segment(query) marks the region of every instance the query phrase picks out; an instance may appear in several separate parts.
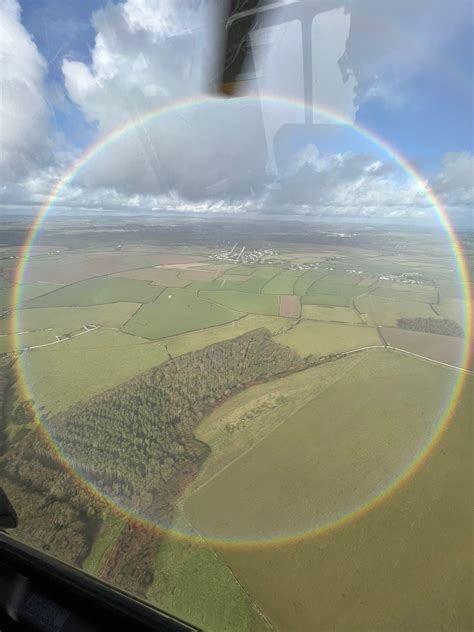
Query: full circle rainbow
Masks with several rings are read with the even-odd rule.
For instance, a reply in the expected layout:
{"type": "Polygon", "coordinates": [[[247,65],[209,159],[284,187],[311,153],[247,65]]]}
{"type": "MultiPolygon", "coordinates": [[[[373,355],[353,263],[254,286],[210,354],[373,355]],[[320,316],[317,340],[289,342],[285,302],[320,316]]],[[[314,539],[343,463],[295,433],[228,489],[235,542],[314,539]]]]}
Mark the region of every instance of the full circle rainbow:
{"type": "MultiPolygon", "coordinates": [[[[274,546],[297,541],[307,537],[320,535],[341,527],[355,520],[375,508],[401,488],[423,465],[438,444],[456,409],[467,378],[471,349],[471,289],[467,266],[463,256],[461,244],[452,226],[447,212],[421,175],[400,153],[375,134],[364,127],[325,107],[316,105],[311,108],[315,114],[324,116],[332,123],[348,126],[370,141],[394,161],[418,185],[419,189],[434,210],[449,240],[464,299],[464,340],[459,369],[452,391],[438,422],[427,443],[420,448],[407,468],[380,493],[371,497],[364,503],[337,519],[310,530],[258,539],[248,540],[204,539],[200,536],[183,532],[157,524],[119,505],[79,475],[69,463],[67,457],[49,434],[42,420],[38,405],[34,405],[35,423],[53,456],[74,479],[74,483],[106,505],[109,510],[156,531],[158,535],[171,536],[177,539],[199,543],[209,543],[218,547],[274,546]]],[[[218,101],[207,98],[194,98],[172,103],[147,112],[127,122],[101,138],[87,149],[64,174],[52,191],[48,199],[38,212],[22,247],[14,281],[14,305],[21,305],[21,289],[27,270],[32,247],[59,195],[89,161],[139,126],[170,114],[178,113],[191,107],[201,107],[218,101]]],[[[308,107],[304,102],[272,95],[239,97],[238,101],[242,104],[264,103],[295,107],[304,109],[308,107]]],[[[19,387],[25,399],[35,400],[27,381],[23,357],[20,353],[15,365],[19,387]]],[[[15,308],[11,322],[11,333],[15,340],[15,349],[21,348],[17,333],[19,329],[19,310],[15,308]]]]}

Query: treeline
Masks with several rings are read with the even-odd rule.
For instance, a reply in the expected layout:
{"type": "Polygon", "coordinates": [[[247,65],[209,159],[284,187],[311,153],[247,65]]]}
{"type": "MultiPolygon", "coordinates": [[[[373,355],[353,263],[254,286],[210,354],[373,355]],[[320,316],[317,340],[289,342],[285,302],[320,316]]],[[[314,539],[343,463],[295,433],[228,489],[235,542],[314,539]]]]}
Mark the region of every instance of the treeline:
{"type": "Polygon", "coordinates": [[[463,337],[463,329],[458,323],[450,319],[439,319],[432,317],[417,317],[415,318],[401,318],[397,320],[397,326],[400,328],[414,331],[459,337],[463,337]]]}
{"type": "Polygon", "coordinates": [[[179,357],[63,413],[48,421],[49,429],[76,470],[116,501],[164,523],[171,519],[177,497],[195,475],[208,454],[208,446],[196,440],[193,431],[201,419],[221,400],[255,381],[289,371],[303,368],[307,365],[294,351],[273,341],[269,330],[259,329],[231,340],[215,344],[200,351],[179,357]]]}

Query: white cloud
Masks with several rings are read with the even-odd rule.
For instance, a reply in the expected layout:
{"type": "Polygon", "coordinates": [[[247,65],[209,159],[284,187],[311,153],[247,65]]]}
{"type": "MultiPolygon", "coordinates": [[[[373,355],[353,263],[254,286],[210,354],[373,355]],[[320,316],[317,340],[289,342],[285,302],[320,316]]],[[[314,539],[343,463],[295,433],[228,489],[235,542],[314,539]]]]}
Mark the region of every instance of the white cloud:
{"type": "Polygon", "coordinates": [[[313,215],[366,216],[386,217],[395,216],[429,216],[432,212],[419,184],[395,166],[367,155],[355,154],[351,152],[327,154],[319,152],[315,146],[309,146],[300,152],[289,166],[286,173],[280,182],[280,188],[269,190],[266,206],[299,210],[313,215]]]}
{"type": "MultiPolygon", "coordinates": [[[[199,107],[190,107],[166,118],[166,124],[157,121],[141,126],[103,153],[83,175],[83,182],[90,187],[116,187],[126,193],[153,194],[175,193],[190,200],[222,199],[231,204],[259,196],[275,166],[272,162],[274,137],[283,123],[302,122],[302,110],[291,106],[276,108],[272,105],[220,99],[199,107]]],[[[185,99],[202,97],[212,68],[208,60],[216,54],[216,21],[219,16],[212,9],[215,3],[200,1],[177,4],[172,1],[128,0],[124,4],[109,5],[95,14],[93,22],[97,32],[90,65],[71,60],[64,60],[63,71],[68,94],[89,120],[97,124],[99,137],[147,111],[185,99]]],[[[345,81],[337,60],[343,55],[351,18],[339,9],[319,18],[315,34],[317,38],[315,70],[319,85],[317,98],[350,118],[354,117],[354,80],[345,81]],[[322,40],[320,30],[332,27],[333,36],[322,40]]],[[[297,76],[301,65],[301,30],[296,22],[274,32],[264,60],[264,71],[258,82],[259,92],[303,99],[302,80],[297,76]]]]}
{"type": "MultiPolygon", "coordinates": [[[[75,181],[62,192],[56,207],[78,209],[161,209],[238,212],[268,210],[321,214],[399,216],[430,214],[430,210],[417,185],[394,166],[380,158],[379,152],[363,154],[347,150],[338,131],[335,135],[339,144],[323,151],[315,138],[301,138],[288,150],[280,133],[282,124],[296,124],[292,131],[297,139],[304,111],[291,106],[243,99],[211,100],[201,106],[191,106],[138,126],[103,149],[80,172],[75,181]],[[284,150],[285,162],[273,161],[273,151],[284,150]]],[[[201,98],[210,72],[209,58],[215,54],[215,16],[206,0],[178,4],[173,0],[130,0],[117,4],[109,4],[92,16],[96,34],[89,64],[66,58],[62,65],[67,95],[97,129],[98,139],[140,115],[183,99],[201,98]]],[[[378,68],[386,89],[396,73],[384,75],[393,48],[399,42],[400,32],[381,34],[375,43],[366,39],[359,23],[365,12],[357,5],[351,14],[337,8],[317,17],[312,28],[317,41],[314,62],[317,100],[350,119],[356,116],[355,92],[373,96],[384,87],[361,76],[358,67],[378,68]]],[[[11,55],[16,78],[23,77],[20,66],[28,69],[22,95],[36,112],[31,118],[34,129],[25,127],[16,147],[16,168],[27,165],[25,180],[4,186],[1,199],[5,205],[41,205],[73,157],[56,155],[56,165],[31,171],[32,166],[45,164],[31,159],[45,146],[46,108],[42,90],[44,63],[33,42],[21,24],[18,4],[12,0],[0,2],[10,33],[15,33],[27,62],[11,55]]],[[[259,92],[302,98],[303,79],[298,69],[301,61],[299,24],[278,28],[268,39],[263,71],[257,81],[259,92]]],[[[432,184],[441,196],[455,207],[472,203],[471,154],[448,154],[432,184]]],[[[318,116],[323,146],[329,120],[318,116]]],[[[381,26],[383,9],[378,9],[377,19],[381,26]]]]}
{"type": "Polygon", "coordinates": [[[474,155],[469,152],[466,151],[462,152],[450,152],[445,155],[442,161],[442,166],[440,171],[433,180],[431,185],[433,189],[443,200],[447,205],[454,206],[465,206],[471,209],[471,213],[474,208],[474,155]]]}
{"type": "Polygon", "coordinates": [[[48,135],[48,108],[44,95],[44,77],[46,66],[44,61],[31,37],[21,23],[20,6],[16,0],[0,0],[0,88],[2,97],[0,101],[0,168],[3,181],[16,180],[27,174],[30,170],[48,162],[51,157],[48,135]]]}

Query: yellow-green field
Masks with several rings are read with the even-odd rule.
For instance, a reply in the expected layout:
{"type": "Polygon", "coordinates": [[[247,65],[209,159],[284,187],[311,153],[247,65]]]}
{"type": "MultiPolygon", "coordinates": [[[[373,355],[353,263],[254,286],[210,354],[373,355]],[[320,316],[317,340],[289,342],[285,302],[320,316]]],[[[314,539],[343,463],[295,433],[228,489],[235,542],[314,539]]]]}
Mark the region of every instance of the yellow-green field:
{"type": "Polygon", "coordinates": [[[277,316],[279,311],[279,301],[278,296],[254,294],[246,292],[224,290],[218,291],[207,291],[201,290],[198,297],[217,303],[230,309],[245,313],[252,313],[273,316],[277,316]]]}
{"type": "Polygon", "coordinates": [[[115,277],[99,277],[92,279],[84,280],[50,292],[29,302],[28,307],[68,307],[107,304],[119,302],[140,303],[148,303],[154,301],[158,296],[163,288],[146,281],[134,279],[115,277]]]}
{"type": "Polygon", "coordinates": [[[466,484],[470,480],[471,460],[470,424],[472,408],[472,387],[466,390],[455,418],[423,467],[395,493],[351,522],[325,533],[294,539],[290,536],[349,513],[398,477],[435,428],[457,372],[384,350],[368,352],[358,357],[358,363],[249,450],[186,498],[183,511],[199,534],[232,539],[259,538],[288,534],[288,542],[271,548],[255,547],[248,550],[223,546],[218,549],[244,588],[253,596],[277,629],[288,630],[465,630],[472,629],[470,537],[471,512],[466,499],[466,484]]]}
{"type": "Polygon", "coordinates": [[[363,313],[369,325],[385,325],[396,326],[396,321],[401,318],[432,317],[436,317],[436,313],[431,308],[428,304],[421,302],[383,298],[372,293],[353,299],[358,310],[363,313]]]}
{"type": "Polygon", "coordinates": [[[174,357],[201,349],[209,345],[236,337],[255,329],[263,327],[269,329],[273,334],[287,330],[295,322],[290,319],[273,316],[265,316],[250,314],[237,320],[225,325],[188,333],[168,338],[163,341],[166,344],[169,354],[174,357]]]}
{"type": "MultiPolygon", "coordinates": [[[[162,609],[196,625],[207,632],[269,632],[274,629],[264,618],[252,598],[239,583],[223,560],[211,547],[182,542],[171,539],[164,539],[160,544],[156,558],[156,579],[147,592],[147,599],[162,609]]],[[[182,518],[177,526],[181,528],[182,518]]]]}
{"type": "Polygon", "coordinates": [[[363,322],[361,318],[356,311],[350,308],[331,306],[308,305],[304,305],[302,309],[302,318],[323,321],[359,324],[363,322]]]}
{"type": "MultiPolygon", "coordinates": [[[[84,307],[31,308],[18,310],[17,314],[16,331],[32,331],[52,328],[58,334],[71,332],[88,324],[92,324],[107,327],[119,327],[129,319],[141,305],[132,303],[115,303],[115,304],[84,307]]],[[[0,324],[0,333],[9,333],[13,323],[7,319],[1,319],[0,324]]]]}
{"type": "Polygon", "coordinates": [[[23,349],[39,345],[50,344],[56,340],[55,336],[52,330],[44,330],[22,334],[18,336],[8,335],[0,335],[0,353],[6,353],[18,350],[18,348],[23,349]]]}
{"type": "Polygon", "coordinates": [[[352,298],[350,295],[334,294],[319,294],[313,293],[302,296],[301,300],[303,304],[316,305],[323,305],[334,306],[349,307],[352,302],[352,298]]]}
{"type": "Polygon", "coordinates": [[[3,308],[12,305],[16,302],[25,302],[57,289],[61,287],[61,285],[52,283],[41,282],[25,284],[21,285],[17,296],[14,297],[13,286],[8,287],[4,280],[5,286],[0,289],[0,306],[3,308]]]}
{"type": "Polygon", "coordinates": [[[301,322],[282,335],[275,336],[275,340],[281,344],[289,346],[303,357],[313,354],[324,355],[332,354],[364,347],[382,344],[375,328],[359,325],[350,325],[335,323],[311,321],[307,320],[301,322]]]}
{"type": "Polygon", "coordinates": [[[25,376],[33,398],[39,406],[43,406],[46,412],[53,414],[66,409],[74,404],[85,400],[132,378],[136,375],[167,360],[169,357],[163,344],[158,342],[153,343],[116,331],[94,330],[68,341],[32,351],[21,357],[25,376]]]}
{"type": "Polygon", "coordinates": [[[125,332],[151,339],[157,339],[171,336],[189,331],[199,330],[220,325],[241,318],[244,314],[228,308],[212,300],[212,296],[206,300],[194,291],[180,288],[169,288],[162,293],[154,303],[143,305],[123,328],[125,332]]]}
{"type": "Polygon", "coordinates": [[[210,446],[211,452],[196,478],[187,489],[181,503],[192,492],[207,482],[221,470],[254,446],[279,425],[289,419],[297,409],[352,370],[357,370],[357,366],[361,359],[361,355],[353,354],[338,361],[293,374],[277,380],[247,388],[224,402],[202,421],[195,432],[196,438],[210,446]]]}

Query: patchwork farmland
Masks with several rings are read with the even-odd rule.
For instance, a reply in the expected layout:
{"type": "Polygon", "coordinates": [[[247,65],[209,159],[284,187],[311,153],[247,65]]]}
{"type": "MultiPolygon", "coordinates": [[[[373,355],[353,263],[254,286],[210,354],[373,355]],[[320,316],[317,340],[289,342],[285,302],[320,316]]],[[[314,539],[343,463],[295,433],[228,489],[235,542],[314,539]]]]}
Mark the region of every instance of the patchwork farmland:
{"type": "Polygon", "coordinates": [[[0,353],[10,367],[6,408],[12,414],[4,432],[8,449],[0,461],[5,487],[22,514],[19,535],[83,568],[211,631],[318,629],[402,629],[409,616],[413,629],[431,629],[444,611],[456,611],[463,622],[468,621],[466,590],[452,588],[465,562],[456,552],[467,520],[462,494],[468,460],[467,429],[470,403],[464,395],[453,424],[424,470],[387,498],[383,495],[428,441],[459,375],[463,337],[403,329],[398,322],[450,321],[452,332],[466,331],[466,304],[442,263],[425,254],[402,258],[364,248],[316,248],[291,243],[261,262],[245,264],[219,260],[217,249],[191,243],[173,248],[133,243],[120,248],[58,248],[50,255],[39,249],[27,270],[15,315],[13,311],[13,267],[6,262],[0,270],[3,316],[0,320],[0,353]],[[50,458],[32,421],[32,410],[39,411],[49,429],[56,429],[94,485],[90,454],[108,490],[135,507],[155,503],[153,488],[168,490],[166,511],[175,511],[159,524],[192,539],[179,540],[145,528],[93,497],[76,492],[74,480],[50,458]],[[355,512],[379,494],[383,501],[351,521],[316,535],[317,530],[355,512]],[[127,454],[161,454],[145,477],[143,462],[127,454]],[[390,590],[394,567],[396,580],[411,586],[405,593],[390,590]],[[160,411],[160,385],[166,384],[166,425],[160,411]],[[50,489],[62,489],[64,496],[42,503],[50,489]],[[182,450],[190,450],[190,461],[179,470],[182,450]],[[415,267],[423,271],[423,280],[406,278],[415,267]],[[117,420],[125,406],[131,412],[120,428],[117,420]],[[442,596],[435,602],[429,597],[439,585],[442,596]],[[112,455],[121,452],[120,467],[112,464],[112,455]],[[68,519],[56,522],[50,508],[68,519]],[[48,529],[36,528],[39,516],[48,529]],[[161,439],[151,441],[150,427],[161,439]],[[445,509],[436,501],[443,494],[445,509]]]}

